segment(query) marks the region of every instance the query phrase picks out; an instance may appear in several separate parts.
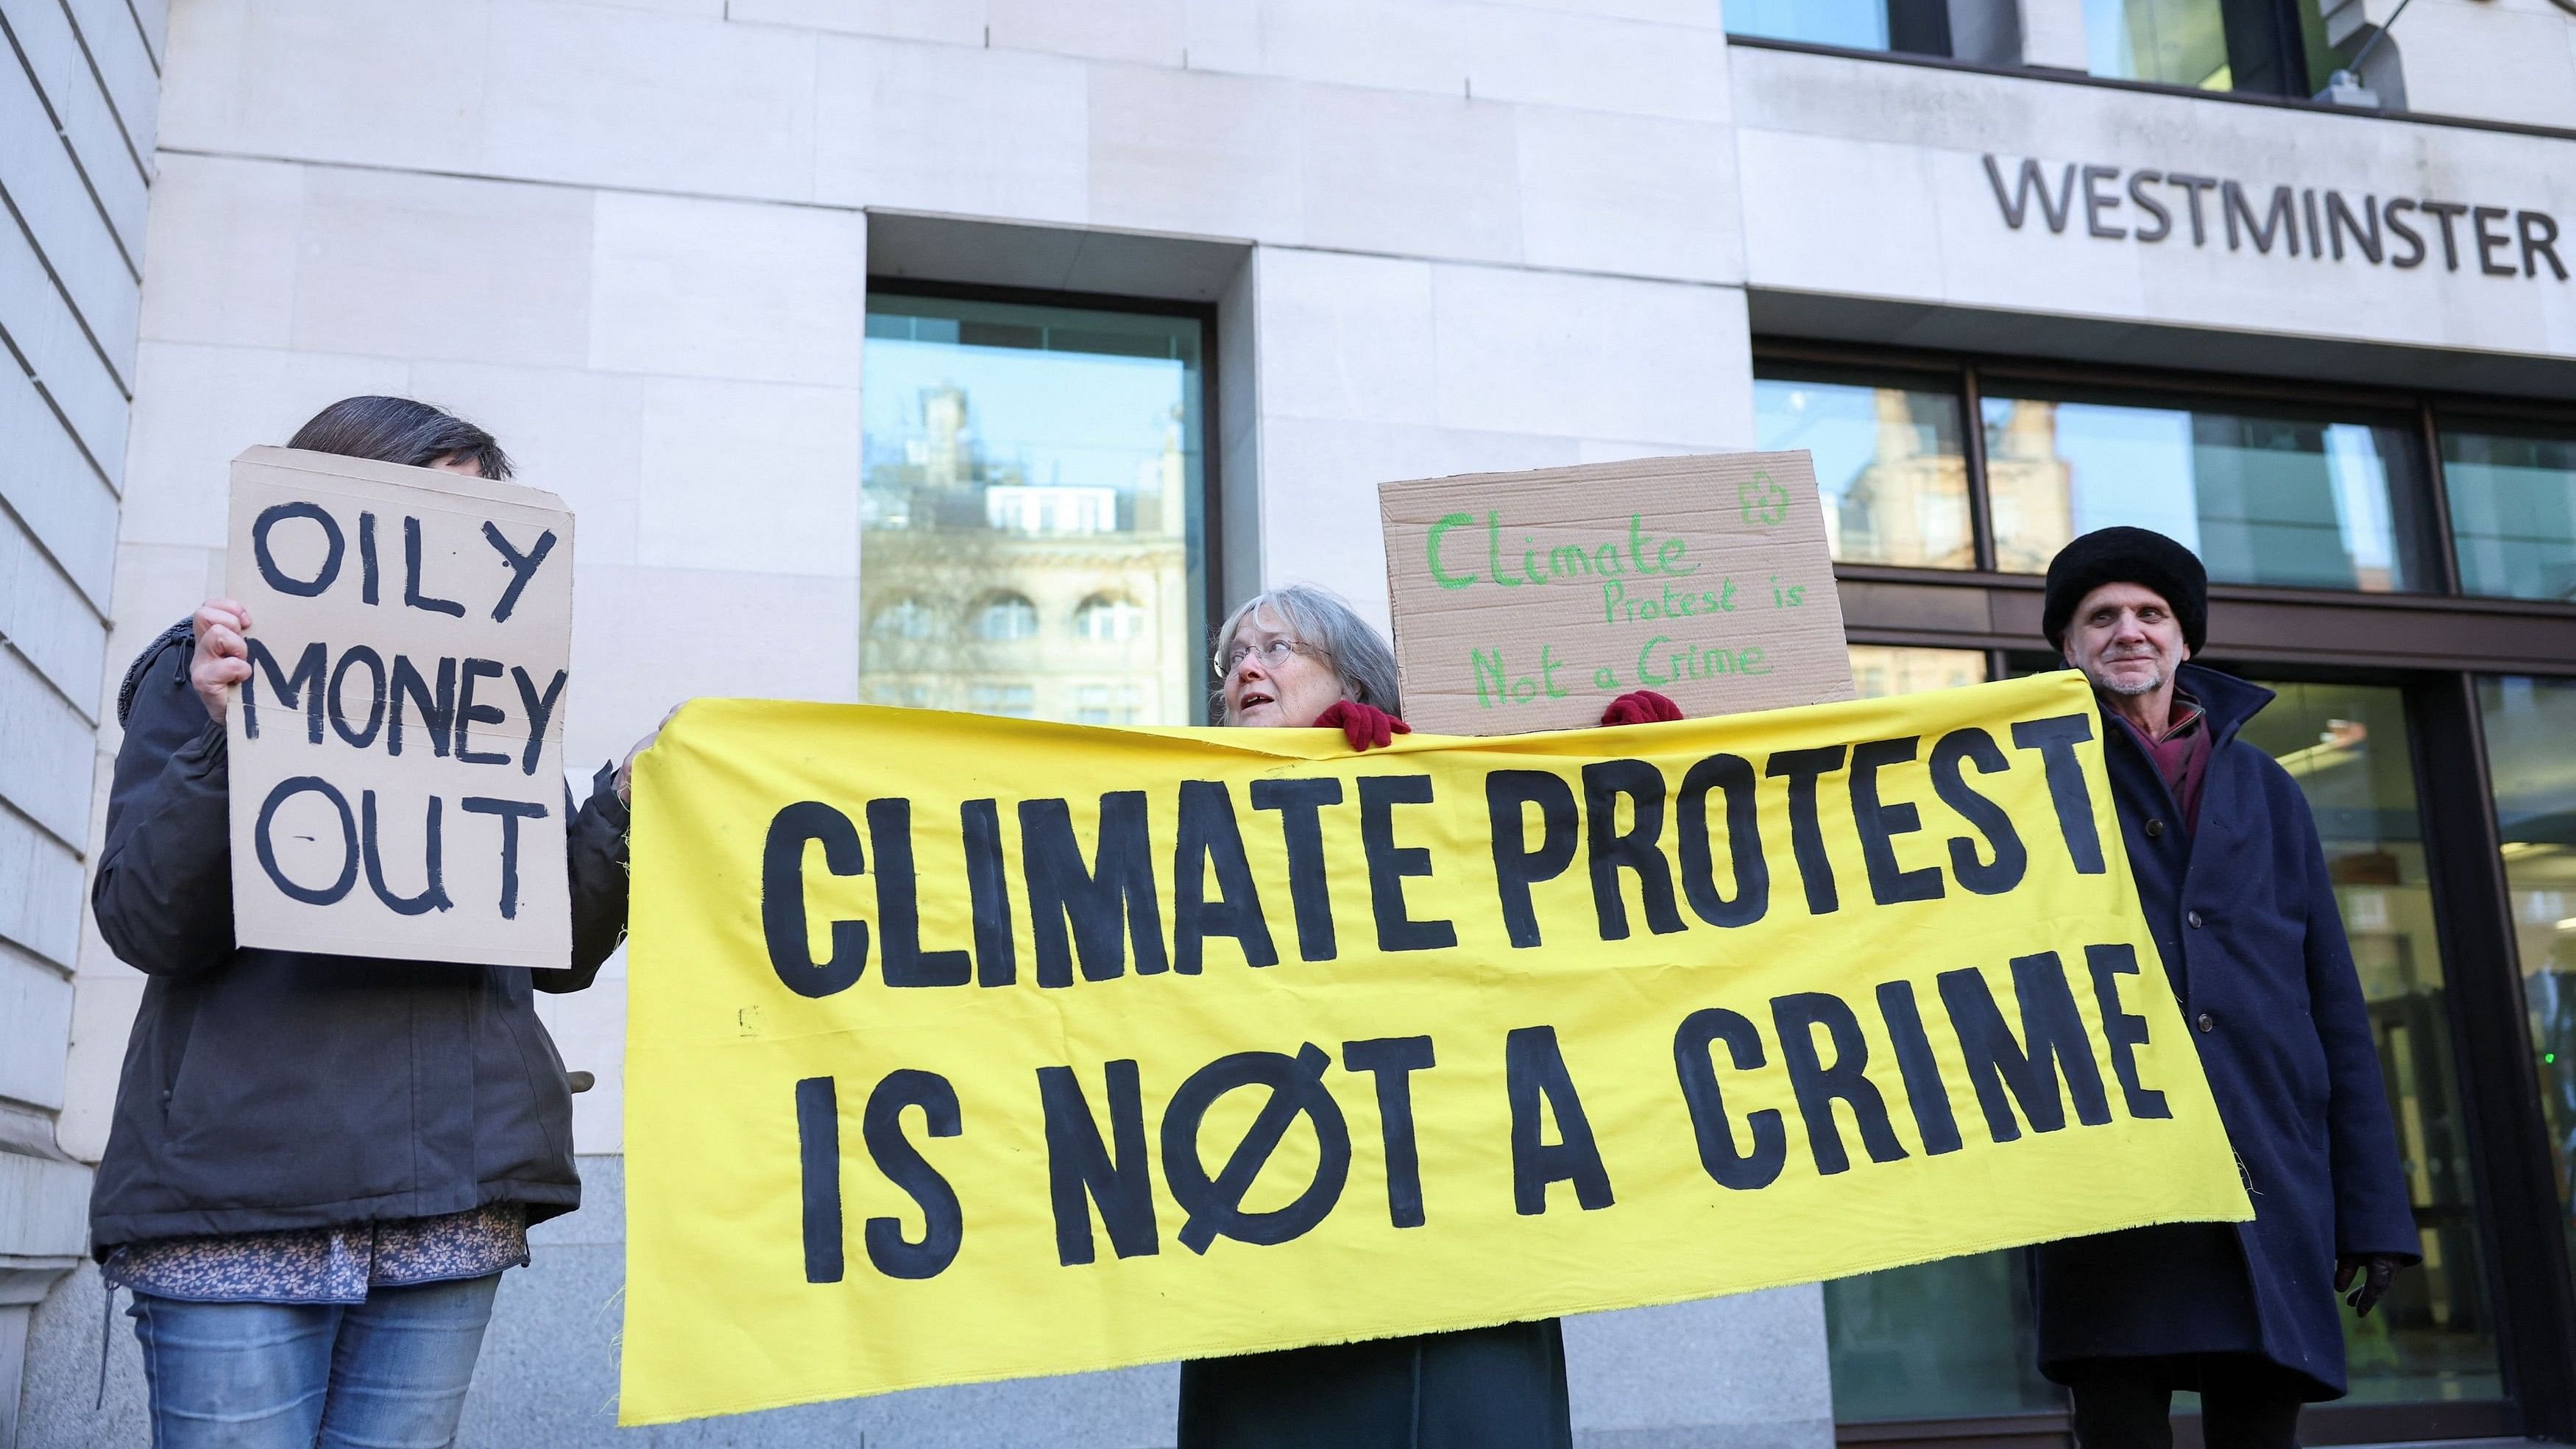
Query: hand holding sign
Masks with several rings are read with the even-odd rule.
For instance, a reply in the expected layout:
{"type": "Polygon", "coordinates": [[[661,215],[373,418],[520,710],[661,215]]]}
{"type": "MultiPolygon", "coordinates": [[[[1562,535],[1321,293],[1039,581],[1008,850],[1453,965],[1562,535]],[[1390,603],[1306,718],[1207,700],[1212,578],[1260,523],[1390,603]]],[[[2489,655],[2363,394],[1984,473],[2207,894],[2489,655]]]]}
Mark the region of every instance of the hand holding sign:
{"type": "Polygon", "coordinates": [[[613,775],[613,787],[621,803],[632,805],[632,780],[636,757],[653,746],[663,729],[678,712],[681,706],[675,704],[656,725],[631,748],[613,775]]]}
{"type": "Polygon", "coordinates": [[[568,678],[572,517],[551,494],[488,480],[468,470],[414,468],[320,453],[254,447],[233,463],[228,598],[200,610],[193,681],[229,734],[235,933],[241,944],[369,957],[565,968],[571,958],[560,741],[568,678]]]}
{"type": "Polygon", "coordinates": [[[191,667],[191,683],[213,721],[225,722],[231,690],[249,680],[251,672],[246,637],[251,626],[248,608],[233,599],[216,599],[202,604],[191,621],[196,641],[191,667]]]}

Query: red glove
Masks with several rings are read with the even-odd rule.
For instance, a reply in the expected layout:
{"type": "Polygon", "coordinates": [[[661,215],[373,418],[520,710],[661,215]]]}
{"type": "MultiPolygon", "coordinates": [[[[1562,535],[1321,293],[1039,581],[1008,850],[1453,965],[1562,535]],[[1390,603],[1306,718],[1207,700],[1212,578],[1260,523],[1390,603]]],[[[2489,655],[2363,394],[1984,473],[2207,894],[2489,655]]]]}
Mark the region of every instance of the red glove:
{"type": "Polygon", "coordinates": [[[1653,691],[1639,690],[1622,695],[1613,700],[1605,710],[1599,722],[1604,726],[1678,721],[1686,718],[1680,708],[1666,696],[1653,691]]]}
{"type": "Polygon", "coordinates": [[[1352,748],[1358,750],[1389,746],[1393,735],[1410,733],[1409,726],[1402,720],[1368,704],[1352,701],[1339,701],[1324,710],[1314,722],[1317,727],[1339,728],[1344,732],[1352,748]]]}

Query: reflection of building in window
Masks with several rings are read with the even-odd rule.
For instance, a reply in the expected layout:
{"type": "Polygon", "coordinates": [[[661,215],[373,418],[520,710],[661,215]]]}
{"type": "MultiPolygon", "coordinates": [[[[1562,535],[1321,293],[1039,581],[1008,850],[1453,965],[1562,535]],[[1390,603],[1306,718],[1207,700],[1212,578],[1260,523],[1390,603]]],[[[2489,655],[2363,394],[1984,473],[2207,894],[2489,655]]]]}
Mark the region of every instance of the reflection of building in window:
{"type": "Polygon", "coordinates": [[[1126,725],[1138,723],[1143,690],[1132,684],[1113,685],[1083,685],[1078,688],[1074,722],[1087,725],[1126,725]]]}
{"type": "Polygon", "coordinates": [[[1948,568],[1974,567],[1975,545],[1961,401],[1956,389],[1935,376],[1881,380],[1845,368],[1802,375],[1766,377],[1756,382],[1757,438],[1764,449],[1809,451],[1813,458],[1829,551],[1838,562],[1948,568]]]}
{"type": "Polygon", "coordinates": [[[987,526],[1005,532],[1047,535],[1102,534],[1117,532],[1117,490],[1103,487],[1061,487],[989,486],[985,491],[987,526]]]}
{"type": "Polygon", "coordinates": [[[976,684],[969,687],[968,704],[973,712],[1017,718],[1029,718],[1035,715],[1035,689],[1028,685],[1008,685],[976,684]]]}
{"type": "Polygon", "coordinates": [[[1144,610],[1130,598],[1095,595],[1084,600],[1075,612],[1074,623],[1076,636],[1088,642],[1123,642],[1135,638],[1144,623],[1144,610]]]}
{"type": "Polygon", "coordinates": [[[993,641],[1015,641],[1035,638],[1039,631],[1038,612],[1035,604],[1025,596],[1015,593],[992,595],[984,600],[976,616],[976,634],[983,639],[993,641]]]}
{"type": "Polygon", "coordinates": [[[1880,387],[1874,391],[1877,447],[1876,458],[1851,481],[1828,522],[1834,556],[1842,560],[1956,568],[1974,567],[1966,461],[1936,423],[1916,417],[1917,407],[1948,409],[1955,418],[1956,402],[1947,396],[1880,387]]]}
{"type": "Polygon", "coordinates": [[[2000,423],[1987,423],[1988,495],[1999,570],[2006,572],[2044,573],[2055,553],[2074,537],[2073,510],[2074,481],[2069,466],[2059,457],[2055,402],[2016,399],[1988,404],[1990,412],[2000,405],[2004,410],[2000,423]]]}
{"type": "MultiPolygon", "coordinates": [[[[1195,477],[1183,411],[1196,371],[1170,362],[1172,404],[1160,419],[1146,412],[1122,452],[1137,459],[1132,486],[1053,482],[1076,446],[1040,437],[1038,458],[997,456],[987,447],[969,389],[953,381],[919,382],[951,366],[969,372],[982,348],[923,346],[924,338],[904,338],[899,370],[871,361],[872,387],[913,382],[919,408],[901,433],[871,436],[863,496],[862,616],[869,621],[861,661],[861,700],[1105,724],[1185,724],[1197,717],[1203,661],[1192,627],[1188,491],[1195,477]]],[[[1061,351],[1039,353],[1064,390],[1080,397],[1097,367],[1135,368],[1135,360],[1061,351]]]]}
{"type": "Polygon", "coordinates": [[[870,637],[887,640],[929,640],[937,635],[939,623],[936,608],[917,596],[905,595],[879,607],[870,618],[868,629],[870,637]]]}
{"type": "Polygon", "coordinates": [[[1984,398],[1993,529],[1999,569],[2037,574],[2073,534],[2119,523],[2165,532],[2199,555],[2213,580],[2383,592],[2408,586],[2414,569],[2402,552],[2395,520],[2412,509],[2421,484],[2403,428],[2391,422],[2227,410],[2083,396],[1984,398]]]}
{"type": "Polygon", "coordinates": [[[1855,644],[1847,646],[1859,698],[1875,698],[1982,683],[1987,679],[1988,669],[1985,655],[1981,651],[1855,644]]]}

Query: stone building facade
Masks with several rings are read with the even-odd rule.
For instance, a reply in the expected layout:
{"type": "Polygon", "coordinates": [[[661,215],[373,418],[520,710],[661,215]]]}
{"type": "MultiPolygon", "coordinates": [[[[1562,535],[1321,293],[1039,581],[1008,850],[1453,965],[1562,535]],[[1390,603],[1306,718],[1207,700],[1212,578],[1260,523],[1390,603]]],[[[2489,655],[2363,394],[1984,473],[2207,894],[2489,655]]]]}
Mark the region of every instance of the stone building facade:
{"type": "MultiPolygon", "coordinates": [[[[1196,709],[1208,616],[1265,584],[1310,579],[1386,618],[1378,481],[1755,445],[1765,434],[1764,357],[1869,348],[1934,373],[1962,358],[2563,405],[2576,387],[2576,18],[2561,0],[2419,0],[2363,68],[2393,112],[2101,76],[2086,0],[1892,0],[1873,41],[1746,33],[1756,2],[1591,0],[169,0],[0,0],[0,258],[0,733],[0,1443],[64,1445],[142,1444],[140,1371],[121,1323],[106,1341],[106,1408],[94,1411],[102,1303],[82,1216],[140,983],[86,924],[83,871],[99,835],[122,664],[223,578],[224,461],[348,393],[413,394],[485,424],[581,521],[568,765],[615,758],[682,696],[900,699],[903,597],[1025,600],[1046,631],[1124,599],[1157,630],[1150,695],[1085,672],[1082,633],[1031,635],[986,684],[1041,714],[1196,709]],[[861,421],[871,295],[907,289],[1180,310],[1203,324],[1208,401],[1192,459],[1137,485],[1151,528],[1095,539],[1072,500],[994,501],[991,577],[888,587],[861,421]]],[[[936,1391],[623,1435],[611,1430],[620,1270],[622,969],[543,1011],[569,1062],[600,1079],[576,1104],[587,1205],[537,1234],[536,1266],[509,1279],[467,1417],[468,1445],[780,1443],[1151,1445],[1171,1442],[1172,1369],[936,1391]]],[[[1971,396],[1957,463],[1917,457],[1889,412],[1856,506],[1924,502],[1889,539],[1949,531],[1920,567],[1961,569],[1974,588],[1866,565],[1846,570],[1854,643],[1892,689],[2001,671],[2037,606],[2009,542],[2084,525],[2050,397],[2010,403],[1988,432],[1971,396]]],[[[1585,1445],[1827,1449],[1838,1429],[1825,1291],[1809,1287],[1570,1324],[1577,1423],[1585,1445]]],[[[2455,669],[2576,673],[2575,618],[2550,603],[2456,607],[2497,642],[2455,669]]],[[[2347,56],[2391,19],[2388,0],[2337,0],[2312,19],[2347,56]]],[[[2555,1425],[2522,1369],[2511,1423],[2555,1425]]],[[[961,467],[955,436],[914,471],[961,467]]]]}

